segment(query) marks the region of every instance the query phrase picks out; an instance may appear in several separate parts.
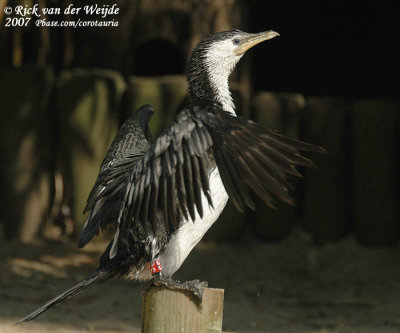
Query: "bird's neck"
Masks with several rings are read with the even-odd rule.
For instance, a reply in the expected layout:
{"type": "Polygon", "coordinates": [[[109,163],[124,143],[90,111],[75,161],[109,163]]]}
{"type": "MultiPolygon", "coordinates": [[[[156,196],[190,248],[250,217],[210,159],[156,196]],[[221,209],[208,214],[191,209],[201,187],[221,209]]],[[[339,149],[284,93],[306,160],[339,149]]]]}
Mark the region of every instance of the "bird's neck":
{"type": "Polygon", "coordinates": [[[227,111],[235,115],[236,115],[235,108],[229,87],[229,76],[217,75],[215,75],[211,74],[211,78],[210,81],[212,85],[215,92],[214,98],[217,102],[221,103],[223,110],[227,111]]]}
{"type": "Polygon", "coordinates": [[[225,66],[223,67],[209,61],[208,61],[196,66],[189,66],[188,78],[189,84],[189,94],[192,102],[203,104],[209,102],[220,102],[224,110],[236,115],[235,108],[229,87],[229,76],[233,69],[234,65],[230,67],[225,66]]]}

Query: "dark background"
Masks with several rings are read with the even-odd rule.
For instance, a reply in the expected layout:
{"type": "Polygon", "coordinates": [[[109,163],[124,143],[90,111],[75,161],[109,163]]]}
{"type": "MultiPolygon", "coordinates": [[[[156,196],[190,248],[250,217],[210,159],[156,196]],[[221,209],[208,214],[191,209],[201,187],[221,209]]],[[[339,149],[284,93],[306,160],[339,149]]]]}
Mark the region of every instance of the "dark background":
{"type": "MultiPolygon", "coordinates": [[[[351,1],[345,2],[293,1],[267,1],[256,0],[241,5],[242,17],[231,27],[256,32],[271,29],[278,31],[282,36],[271,45],[259,47],[248,56],[252,59],[252,83],[255,90],[291,91],[299,92],[309,95],[336,95],[358,97],[397,97],[399,80],[399,23],[400,4],[386,1],[351,1]]],[[[141,75],[183,74],[185,68],[184,43],[178,42],[174,45],[161,38],[155,38],[139,51],[135,65],[131,66],[125,64],[131,60],[120,57],[135,57],[136,46],[129,37],[137,26],[138,7],[147,1],[135,1],[129,2],[119,1],[121,12],[119,17],[123,30],[115,34],[116,29],[83,29],[67,32],[62,29],[50,29],[51,50],[45,61],[57,69],[64,67],[104,67],[141,75]],[[62,58],[69,38],[73,41],[74,55],[69,62],[62,58]],[[100,53],[87,52],[87,47],[92,47],[100,53]],[[166,55],[173,54],[173,57],[161,57],[160,50],[166,55]]],[[[41,40],[39,29],[30,29],[24,32],[22,39],[24,47],[23,64],[36,64],[41,40]]],[[[3,50],[1,57],[3,65],[12,63],[12,38],[10,33],[10,29],[2,29],[1,45],[3,50]]],[[[193,32],[191,28],[186,29],[190,19],[181,13],[174,13],[175,24],[183,28],[178,31],[180,39],[184,41],[193,32]]],[[[61,7],[60,3],[56,1],[48,1],[48,6],[61,7]]],[[[75,1],[76,7],[96,2],[75,1]]]]}
{"type": "MultiPolygon", "coordinates": [[[[265,125],[281,132],[325,147],[330,155],[313,157],[320,170],[305,173],[304,181],[295,181],[297,208],[283,207],[272,213],[261,204],[258,214],[247,213],[243,219],[254,222],[255,234],[265,240],[281,239],[290,232],[292,225],[302,224],[319,244],[337,239],[353,231],[364,245],[394,244],[399,236],[399,147],[399,111],[398,106],[400,5],[369,1],[363,2],[330,3],[291,1],[212,2],[194,1],[165,3],[149,1],[118,1],[120,12],[117,17],[107,17],[118,21],[118,27],[98,28],[55,28],[30,26],[21,28],[2,27],[0,33],[3,103],[1,108],[3,132],[6,138],[2,143],[3,161],[2,183],[4,187],[1,214],[6,238],[32,239],[43,237],[49,225],[60,225],[60,233],[75,238],[83,221],[81,211],[102,158],[117,128],[131,110],[144,103],[151,103],[158,111],[151,126],[156,135],[170,121],[181,104],[186,90],[184,74],[191,51],[200,38],[210,33],[224,29],[235,28],[255,32],[271,29],[278,31],[281,36],[258,46],[247,53],[230,79],[239,114],[251,117],[265,125]],[[56,201],[56,175],[62,178],[61,202],[56,201]],[[29,184],[20,194],[16,184],[26,178],[30,179],[29,184]],[[29,218],[29,211],[36,209],[35,218],[29,218]],[[23,145],[24,139],[32,141],[31,146],[23,145]],[[25,213],[25,218],[15,214],[15,210],[25,213]],[[42,203],[38,210],[33,197],[42,203]],[[90,100],[90,109],[82,105],[90,100]]],[[[213,233],[216,239],[235,240],[253,225],[239,222],[223,237],[224,225],[213,233]]],[[[64,8],[73,3],[77,8],[97,1],[40,1],[40,7],[64,8]]],[[[47,16],[48,20],[94,19],[82,12],[77,16],[59,15],[47,16]]],[[[26,2],[17,0],[3,2],[13,7],[26,2]]],[[[231,211],[229,207],[225,220],[229,220],[231,211]]]]}
{"type": "MultiPolygon", "coordinates": [[[[196,274],[226,289],[226,329],[254,332],[274,331],[290,332],[289,325],[296,332],[343,332],[362,332],[364,323],[373,332],[395,332],[399,327],[396,311],[400,297],[397,285],[400,229],[400,103],[399,99],[400,55],[400,4],[386,1],[194,1],[119,0],[118,28],[5,28],[3,12],[0,36],[0,233],[3,255],[4,287],[0,294],[7,302],[0,319],[20,316],[88,272],[85,260],[80,259],[74,243],[85,220],[82,210],[104,155],[119,126],[132,110],[145,103],[151,103],[157,111],[150,128],[156,134],[171,120],[184,99],[186,87],[183,75],[193,46],[206,34],[232,28],[255,32],[272,29],[280,33],[280,37],[259,45],[245,55],[232,75],[231,86],[239,113],[290,136],[323,146],[330,154],[322,156],[309,156],[319,168],[302,171],[304,178],[291,180],[297,205],[293,207],[278,203],[278,210],[272,210],[257,201],[257,211],[241,215],[230,205],[206,236],[205,241],[189,259],[192,266],[184,266],[182,279],[190,279],[196,274]],[[63,286],[43,294],[42,287],[60,279],[63,286]],[[22,301],[28,289],[35,292],[27,302],[22,301]],[[259,319],[259,331],[250,319],[254,316],[259,319]],[[18,307],[17,313],[11,313],[5,308],[18,307]],[[60,271],[58,261],[66,262],[60,271]],[[270,315],[264,323],[264,311],[270,315]]],[[[88,268],[92,269],[110,234],[95,239],[94,248],[86,249],[88,268]]],[[[42,0],[40,6],[63,8],[73,2],[76,7],[115,2],[42,0]]],[[[115,312],[104,307],[104,300],[98,300],[100,312],[91,311],[94,323],[115,312]]],[[[123,296],[128,286],[116,286],[114,303],[124,309],[123,296]]],[[[55,326],[75,321],[60,312],[49,319],[55,326]]],[[[4,5],[26,4],[23,0],[2,1],[4,5]]],[[[60,15],[51,20],[77,19],[60,15]]],[[[88,311],[94,308],[89,295],[88,311]]],[[[133,318],[116,318],[128,322],[133,318]]],[[[93,19],[81,14],[80,19],[93,19]]]]}
{"type": "Polygon", "coordinates": [[[250,11],[250,29],[256,32],[271,27],[281,33],[281,38],[277,39],[272,47],[256,51],[253,55],[253,69],[254,85],[257,90],[299,91],[308,95],[335,95],[357,97],[398,97],[399,77],[399,62],[400,8],[398,3],[390,5],[388,1],[367,1],[363,2],[353,1],[344,2],[298,1],[252,1],[250,11]],[[255,65],[265,63],[271,66],[255,65]]]}
{"type": "MultiPolygon", "coordinates": [[[[143,103],[151,103],[158,111],[151,126],[156,135],[170,121],[181,104],[186,88],[183,76],[192,48],[204,36],[218,30],[234,28],[255,32],[274,29],[282,36],[248,51],[232,76],[232,88],[239,114],[250,116],[265,125],[288,135],[324,146],[331,153],[325,157],[314,157],[320,171],[306,173],[305,181],[295,182],[297,190],[294,194],[298,204],[295,210],[284,206],[276,212],[270,212],[261,204],[260,214],[246,214],[245,220],[255,220],[255,233],[264,240],[285,238],[293,225],[301,223],[312,233],[317,243],[333,240],[354,231],[361,242],[368,245],[394,244],[398,239],[399,155],[397,144],[399,137],[399,114],[397,97],[399,82],[399,4],[390,5],[386,2],[337,2],[331,3],[291,1],[214,2],[190,1],[186,2],[118,1],[119,15],[106,18],[119,21],[118,27],[98,28],[54,28],[29,26],[22,28],[2,27],[0,33],[2,80],[2,124],[7,140],[3,141],[3,181],[5,190],[2,212],[6,238],[34,239],[42,236],[49,225],[61,225],[61,233],[75,238],[84,220],[80,212],[106,149],[118,126],[130,111],[143,103]],[[37,182],[41,171],[45,176],[44,192],[35,194],[43,206],[36,213],[35,222],[20,223],[23,218],[14,213],[39,186],[37,182]],[[21,196],[15,188],[19,178],[29,177],[31,185],[21,196]],[[62,202],[56,202],[56,174],[63,179],[62,202]],[[21,154],[23,138],[34,135],[33,148],[21,154]],[[87,118],[87,107],[79,106],[89,95],[91,99],[91,119],[87,118]],[[20,174],[17,167],[11,173],[10,165],[34,165],[20,174]],[[103,136],[93,129],[97,122],[103,129],[103,136]],[[90,165],[85,173],[78,166],[90,165]],[[331,222],[319,223],[319,219],[328,220],[332,215],[331,222]],[[105,93],[100,93],[102,84],[106,84],[105,93]],[[378,230],[387,236],[375,237],[378,230]],[[385,216],[384,221],[375,221],[380,216],[385,216]],[[22,111],[27,104],[30,111],[22,111]],[[24,119],[23,112],[31,114],[24,119]]],[[[97,4],[97,1],[41,1],[40,6],[64,8],[73,2],[75,7],[97,4]]],[[[224,226],[215,231],[216,239],[237,239],[244,231],[238,223],[225,238],[221,236],[224,226]]],[[[78,16],[59,15],[47,16],[48,20],[94,19],[82,11],[78,16]]],[[[14,0],[3,3],[13,6],[26,2],[14,0]]]]}

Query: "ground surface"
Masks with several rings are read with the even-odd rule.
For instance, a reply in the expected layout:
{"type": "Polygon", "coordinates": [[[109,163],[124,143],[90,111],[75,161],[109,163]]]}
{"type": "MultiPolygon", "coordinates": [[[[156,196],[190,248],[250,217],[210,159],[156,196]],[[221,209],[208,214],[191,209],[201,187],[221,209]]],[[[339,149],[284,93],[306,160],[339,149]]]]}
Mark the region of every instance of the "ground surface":
{"type": "MultiPolygon", "coordinates": [[[[248,241],[235,245],[224,245],[200,244],[187,260],[176,278],[185,279],[199,278],[208,281],[210,286],[225,289],[224,317],[224,330],[238,332],[308,332],[329,333],[344,332],[383,333],[400,332],[400,247],[376,249],[361,248],[351,237],[334,244],[318,248],[314,246],[306,235],[298,231],[281,243],[272,244],[248,241]]],[[[0,333],[37,332],[140,332],[142,284],[116,279],[91,288],[82,294],[58,306],[35,321],[19,326],[14,326],[16,321],[90,272],[95,268],[97,259],[105,244],[100,243],[83,250],[77,250],[73,244],[29,245],[2,243],[0,247],[1,258],[0,267],[0,333]]]]}

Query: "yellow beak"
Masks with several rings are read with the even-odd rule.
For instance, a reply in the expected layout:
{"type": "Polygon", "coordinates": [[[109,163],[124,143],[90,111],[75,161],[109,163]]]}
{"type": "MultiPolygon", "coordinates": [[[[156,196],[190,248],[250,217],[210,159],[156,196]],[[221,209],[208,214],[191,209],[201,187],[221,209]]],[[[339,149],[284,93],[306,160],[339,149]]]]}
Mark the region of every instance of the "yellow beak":
{"type": "Polygon", "coordinates": [[[240,45],[234,50],[237,55],[241,55],[254,46],[264,41],[269,40],[280,35],[276,32],[272,30],[268,30],[270,31],[267,31],[255,34],[251,34],[243,39],[240,45]]]}

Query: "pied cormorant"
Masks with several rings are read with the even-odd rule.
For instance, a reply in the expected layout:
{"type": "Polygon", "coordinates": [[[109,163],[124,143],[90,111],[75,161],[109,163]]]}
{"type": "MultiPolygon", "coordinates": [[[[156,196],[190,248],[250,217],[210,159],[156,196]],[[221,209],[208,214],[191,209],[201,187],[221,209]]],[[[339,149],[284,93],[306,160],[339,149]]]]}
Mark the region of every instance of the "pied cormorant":
{"type": "Polygon", "coordinates": [[[197,280],[184,283],[175,282],[170,278],[180,267],[190,252],[220,215],[229,197],[239,211],[243,212],[246,206],[255,209],[250,193],[254,192],[270,206],[274,206],[273,196],[292,204],[287,175],[301,176],[295,166],[314,166],[310,160],[300,155],[300,151],[323,152],[321,148],[285,137],[250,120],[236,117],[235,108],[228,85],[228,78],[237,63],[248,49],[261,42],[279,36],[274,30],[255,34],[234,30],[213,34],[202,40],[194,50],[188,68],[190,106],[180,111],[172,122],[153,143],[148,139],[148,123],[153,111],[150,105],[141,106],[123,125],[104,158],[98,177],[88,199],[85,211],[89,214],[78,241],[78,246],[83,248],[102,228],[113,227],[116,234],[101,257],[98,269],[75,286],[56,297],[20,321],[30,321],[56,304],[84,289],[94,282],[103,281],[114,276],[127,276],[134,279],[153,280],[154,284],[164,284],[171,288],[183,288],[192,290],[200,299],[204,285],[197,280]]]}

